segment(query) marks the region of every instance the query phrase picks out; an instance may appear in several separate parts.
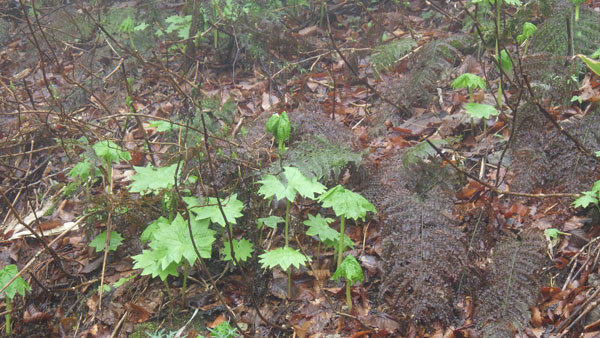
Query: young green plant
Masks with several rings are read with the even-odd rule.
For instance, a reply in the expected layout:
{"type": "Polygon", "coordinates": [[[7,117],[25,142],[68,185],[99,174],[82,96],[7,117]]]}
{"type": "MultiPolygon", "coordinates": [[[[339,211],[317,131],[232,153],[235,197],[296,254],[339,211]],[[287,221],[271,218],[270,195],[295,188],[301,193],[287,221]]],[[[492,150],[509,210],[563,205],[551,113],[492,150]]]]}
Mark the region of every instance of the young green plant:
{"type": "Polygon", "coordinates": [[[267,252],[260,256],[264,262],[262,266],[268,266],[279,265],[288,272],[288,295],[290,294],[291,288],[291,270],[289,270],[289,265],[287,255],[294,257],[293,261],[297,263],[300,259],[304,264],[305,258],[301,253],[289,247],[289,229],[290,207],[297,194],[305,198],[315,199],[315,194],[319,194],[325,192],[325,186],[318,182],[316,178],[309,179],[298,169],[294,167],[284,167],[279,179],[276,175],[266,175],[258,182],[261,186],[257,193],[265,198],[270,198],[274,197],[278,200],[286,199],[286,205],[284,231],[285,246],[281,249],[274,250],[267,252]]]}
{"type": "Polygon", "coordinates": [[[269,119],[266,124],[266,130],[273,135],[278,142],[278,148],[280,152],[285,151],[285,146],[284,142],[289,140],[291,128],[289,117],[284,110],[281,115],[277,114],[272,115],[269,119]]]}
{"type": "Polygon", "coordinates": [[[464,107],[466,112],[470,115],[471,119],[476,118],[482,118],[487,119],[493,115],[498,115],[499,113],[493,106],[474,102],[473,93],[473,89],[480,89],[485,90],[486,86],[484,80],[480,77],[474,74],[468,73],[464,73],[454,80],[451,85],[455,89],[461,88],[463,89],[467,89],[469,93],[469,102],[464,107]]]}
{"type": "Polygon", "coordinates": [[[356,220],[360,218],[364,221],[367,212],[372,211],[370,212],[376,213],[376,209],[369,201],[359,194],[347,189],[340,185],[337,185],[319,196],[318,200],[325,209],[331,207],[334,211],[337,217],[340,217],[340,232],[337,261],[337,269],[341,265],[344,248],[345,219],[348,218],[356,220]]]}
{"type": "Polygon", "coordinates": [[[18,271],[17,266],[12,264],[4,267],[0,272],[0,286],[6,287],[4,291],[6,298],[6,312],[5,316],[6,334],[11,336],[11,323],[12,301],[17,293],[24,297],[26,291],[31,291],[31,288],[28,284],[23,278],[19,276],[7,286],[6,285],[17,275],[18,271]]]}
{"type": "Polygon", "coordinates": [[[344,260],[337,269],[331,279],[339,280],[342,276],[346,279],[346,286],[345,290],[346,296],[346,301],[347,305],[350,310],[352,309],[352,304],[350,288],[354,283],[363,281],[364,277],[361,266],[355,258],[351,255],[347,255],[344,260]]]}

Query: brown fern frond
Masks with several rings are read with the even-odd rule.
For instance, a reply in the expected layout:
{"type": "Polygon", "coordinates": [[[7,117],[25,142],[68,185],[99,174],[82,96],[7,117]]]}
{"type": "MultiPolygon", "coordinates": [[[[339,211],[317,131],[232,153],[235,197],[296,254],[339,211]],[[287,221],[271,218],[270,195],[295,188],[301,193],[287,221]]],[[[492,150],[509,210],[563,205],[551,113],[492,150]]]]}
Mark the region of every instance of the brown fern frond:
{"type": "Polygon", "coordinates": [[[497,245],[494,250],[491,268],[487,275],[488,284],[477,298],[477,307],[475,311],[475,321],[481,328],[484,337],[507,337],[512,335],[530,320],[530,308],[535,302],[538,295],[541,283],[541,269],[548,263],[544,253],[545,245],[543,237],[539,234],[523,234],[520,239],[507,240],[497,245]]]}

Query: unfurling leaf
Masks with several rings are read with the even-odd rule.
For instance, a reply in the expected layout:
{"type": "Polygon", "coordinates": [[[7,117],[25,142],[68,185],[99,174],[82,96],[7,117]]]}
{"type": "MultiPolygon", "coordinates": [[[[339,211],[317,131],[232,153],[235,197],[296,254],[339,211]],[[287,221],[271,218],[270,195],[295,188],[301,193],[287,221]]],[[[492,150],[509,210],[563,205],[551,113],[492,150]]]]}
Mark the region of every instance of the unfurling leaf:
{"type": "Polygon", "coordinates": [[[357,282],[363,281],[364,277],[362,270],[362,268],[356,259],[351,255],[347,255],[340,265],[331,278],[337,280],[338,280],[342,277],[346,278],[346,279],[349,284],[353,284],[357,282]]]}

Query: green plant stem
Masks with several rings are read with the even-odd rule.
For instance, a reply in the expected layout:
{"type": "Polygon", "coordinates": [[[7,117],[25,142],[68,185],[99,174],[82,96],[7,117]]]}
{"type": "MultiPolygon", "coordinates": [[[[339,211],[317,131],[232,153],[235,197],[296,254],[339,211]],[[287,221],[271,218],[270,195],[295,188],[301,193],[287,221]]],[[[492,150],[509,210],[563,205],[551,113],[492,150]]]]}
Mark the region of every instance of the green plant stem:
{"type": "Polygon", "coordinates": [[[6,325],[6,334],[9,335],[11,334],[11,299],[7,297],[6,300],[6,308],[7,314],[5,315],[6,325]]]}
{"type": "Polygon", "coordinates": [[[468,87],[469,96],[470,102],[474,102],[473,93],[473,89],[470,87],[468,87]]]}
{"type": "Polygon", "coordinates": [[[286,207],[285,224],[284,228],[285,244],[286,247],[289,246],[289,220],[290,208],[291,202],[288,200],[286,203],[286,207]]]}
{"type": "Polygon", "coordinates": [[[187,279],[189,270],[189,265],[186,260],[186,262],[184,264],[184,276],[182,290],[182,304],[185,304],[185,295],[187,283],[187,279]]]}
{"type": "Polygon", "coordinates": [[[498,67],[500,70],[500,76],[499,80],[497,97],[498,105],[499,110],[501,111],[502,103],[502,69],[500,52],[499,48],[501,16],[501,5],[502,1],[498,0],[496,2],[496,34],[495,49],[496,59],[498,63],[498,67]]]}
{"type": "Polygon", "coordinates": [[[342,261],[343,249],[344,236],[345,226],[345,215],[341,214],[340,227],[340,239],[339,243],[338,252],[337,267],[338,269],[342,261]]]}
{"type": "Polygon", "coordinates": [[[579,5],[575,5],[575,21],[578,21],[579,19],[579,5]]]}
{"type": "Polygon", "coordinates": [[[350,311],[352,308],[352,302],[351,297],[350,286],[351,286],[349,281],[346,281],[346,299],[347,305],[350,311]]]}

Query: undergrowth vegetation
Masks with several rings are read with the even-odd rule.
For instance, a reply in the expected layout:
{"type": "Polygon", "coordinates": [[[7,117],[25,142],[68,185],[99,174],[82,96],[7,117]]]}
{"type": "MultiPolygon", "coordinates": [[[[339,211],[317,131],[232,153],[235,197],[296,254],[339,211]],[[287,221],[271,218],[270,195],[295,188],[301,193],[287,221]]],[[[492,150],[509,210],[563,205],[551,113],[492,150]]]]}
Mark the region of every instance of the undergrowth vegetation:
{"type": "Polygon", "coordinates": [[[442,5],[427,2],[267,0],[189,0],[176,4],[142,0],[139,4],[103,2],[55,4],[49,1],[0,9],[13,32],[3,44],[0,73],[0,190],[2,229],[0,285],[5,307],[5,333],[27,336],[41,330],[68,336],[140,335],[153,337],[305,336],[339,333],[345,335],[460,336],[509,337],[521,332],[598,333],[600,329],[591,307],[600,287],[589,282],[598,276],[600,200],[599,159],[600,7],[573,0],[474,0],[442,5]],[[161,323],[147,330],[138,323],[161,323]]]}

